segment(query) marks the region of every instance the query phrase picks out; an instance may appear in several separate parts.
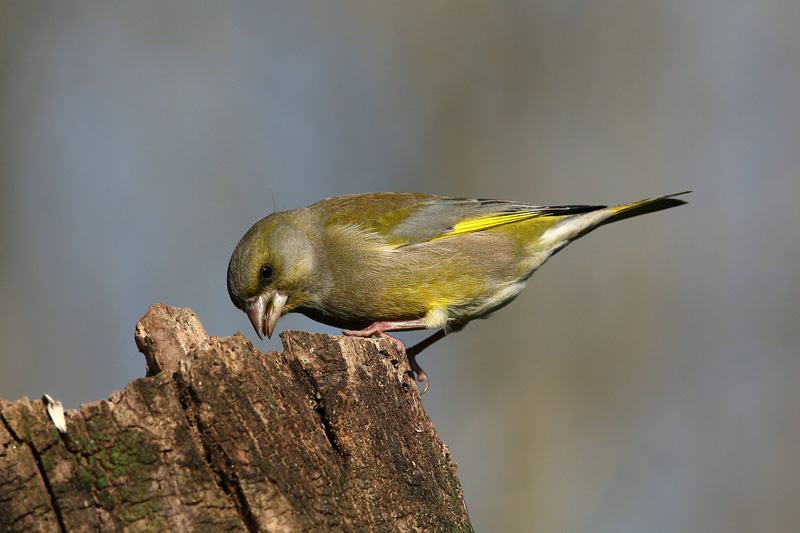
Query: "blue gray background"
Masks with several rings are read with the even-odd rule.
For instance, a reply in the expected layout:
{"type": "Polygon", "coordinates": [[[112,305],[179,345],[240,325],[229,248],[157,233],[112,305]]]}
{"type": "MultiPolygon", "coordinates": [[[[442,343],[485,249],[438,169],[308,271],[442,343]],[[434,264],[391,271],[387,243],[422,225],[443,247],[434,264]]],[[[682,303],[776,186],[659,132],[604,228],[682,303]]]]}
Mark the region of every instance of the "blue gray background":
{"type": "MultiPolygon", "coordinates": [[[[457,464],[474,524],[480,531],[787,531],[800,524],[800,386],[800,209],[800,4],[794,0],[751,2],[621,0],[609,2],[444,0],[435,2],[1,2],[0,11],[0,396],[10,399],[49,393],[71,408],[106,397],[145,371],[133,341],[134,324],[154,302],[193,308],[211,335],[254,334],[244,314],[233,308],[224,289],[227,260],[239,237],[260,217],[337,194],[389,190],[510,199],[542,204],[624,202],[693,188],[685,207],[609,226],[570,246],[545,266],[513,305],[443,341],[421,357],[433,383],[424,403],[457,464]]],[[[287,317],[280,327],[335,332],[303,317],[287,317]]],[[[264,351],[282,349],[275,339],[255,344],[264,351]]]]}

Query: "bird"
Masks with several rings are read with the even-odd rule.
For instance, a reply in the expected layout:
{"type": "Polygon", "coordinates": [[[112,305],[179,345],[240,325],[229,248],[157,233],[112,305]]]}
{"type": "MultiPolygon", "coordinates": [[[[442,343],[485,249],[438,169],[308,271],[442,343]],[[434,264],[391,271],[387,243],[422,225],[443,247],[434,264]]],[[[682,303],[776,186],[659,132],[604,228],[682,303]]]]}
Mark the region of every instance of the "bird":
{"type": "Polygon", "coordinates": [[[380,192],[334,196],[305,207],[273,213],[255,223],[239,241],[230,258],[227,273],[227,288],[233,305],[246,313],[259,338],[271,337],[281,315],[296,311],[314,320],[343,330],[343,335],[388,338],[408,359],[416,378],[426,392],[430,380],[415,358],[420,352],[449,333],[461,330],[472,319],[485,318],[514,300],[524,288],[531,275],[559,250],[601,225],[686,204],[679,196],[691,192],[685,191],[610,207],[601,205],[573,205],[541,206],[503,200],[458,198],[406,192],[380,192]],[[386,332],[420,329],[437,330],[434,334],[407,350],[403,341],[386,332]]]}

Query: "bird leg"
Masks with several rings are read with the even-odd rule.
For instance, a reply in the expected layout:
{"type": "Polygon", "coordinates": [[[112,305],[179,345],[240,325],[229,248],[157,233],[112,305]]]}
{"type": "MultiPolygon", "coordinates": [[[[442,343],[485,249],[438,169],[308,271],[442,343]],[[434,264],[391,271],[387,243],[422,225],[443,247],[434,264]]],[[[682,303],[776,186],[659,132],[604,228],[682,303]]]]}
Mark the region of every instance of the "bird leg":
{"type": "Polygon", "coordinates": [[[445,336],[444,330],[439,331],[407,350],[403,341],[386,333],[386,331],[422,329],[426,328],[425,322],[420,319],[415,320],[401,321],[383,321],[375,322],[370,326],[361,330],[343,330],[343,335],[362,337],[368,338],[373,336],[389,339],[403,356],[408,356],[411,367],[418,381],[425,384],[421,393],[425,393],[429,386],[429,381],[426,373],[416,361],[416,357],[422,350],[435,342],[445,336]]]}
{"type": "Polygon", "coordinates": [[[425,383],[421,394],[424,394],[428,389],[429,381],[426,373],[416,361],[416,356],[423,350],[439,340],[445,337],[447,333],[444,329],[440,329],[440,330],[411,347],[406,350],[412,369],[416,375],[418,381],[425,383]]]}

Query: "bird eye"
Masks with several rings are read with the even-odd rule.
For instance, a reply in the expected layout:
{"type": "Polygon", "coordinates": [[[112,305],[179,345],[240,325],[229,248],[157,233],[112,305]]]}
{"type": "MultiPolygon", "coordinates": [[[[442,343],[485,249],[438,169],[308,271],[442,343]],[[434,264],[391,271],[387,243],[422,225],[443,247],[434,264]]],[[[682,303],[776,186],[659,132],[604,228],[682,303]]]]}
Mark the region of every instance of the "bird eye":
{"type": "Polygon", "coordinates": [[[260,272],[260,278],[265,281],[269,280],[271,277],[273,272],[271,266],[267,265],[265,265],[261,267],[260,272]]]}

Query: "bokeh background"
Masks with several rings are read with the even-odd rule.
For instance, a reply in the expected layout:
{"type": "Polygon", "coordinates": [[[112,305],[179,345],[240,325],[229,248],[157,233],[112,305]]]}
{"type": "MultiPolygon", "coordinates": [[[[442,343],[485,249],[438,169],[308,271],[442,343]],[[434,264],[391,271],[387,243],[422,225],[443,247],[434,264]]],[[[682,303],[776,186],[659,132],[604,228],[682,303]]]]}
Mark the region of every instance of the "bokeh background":
{"type": "MultiPolygon", "coordinates": [[[[606,227],[567,248],[539,271],[519,298],[488,321],[474,322],[421,357],[433,383],[423,402],[454,456],[474,525],[480,531],[618,532],[623,531],[790,531],[800,525],[800,323],[800,4],[795,0],[732,1],[692,0],[378,2],[98,2],[0,2],[0,396],[11,400],[49,393],[71,408],[103,398],[145,372],[133,340],[134,324],[156,301],[194,309],[211,335],[245,332],[261,350],[281,350],[280,341],[258,342],[245,316],[231,305],[224,286],[228,257],[245,229],[264,215],[342,193],[399,190],[471,197],[494,197],[542,204],[620,203],[691,188],[690,205],[606,227]]],[[[303,317],[286,317],[281,327],[335,332],[303,317]]]]}

